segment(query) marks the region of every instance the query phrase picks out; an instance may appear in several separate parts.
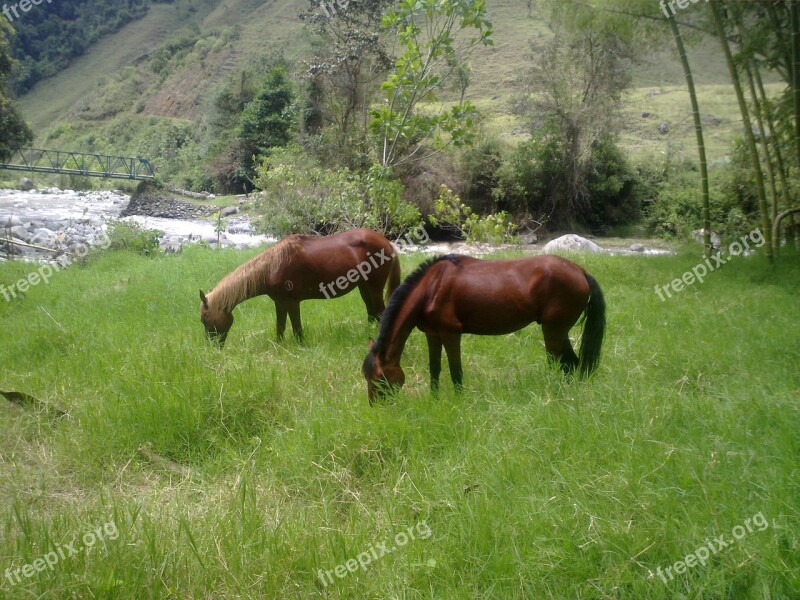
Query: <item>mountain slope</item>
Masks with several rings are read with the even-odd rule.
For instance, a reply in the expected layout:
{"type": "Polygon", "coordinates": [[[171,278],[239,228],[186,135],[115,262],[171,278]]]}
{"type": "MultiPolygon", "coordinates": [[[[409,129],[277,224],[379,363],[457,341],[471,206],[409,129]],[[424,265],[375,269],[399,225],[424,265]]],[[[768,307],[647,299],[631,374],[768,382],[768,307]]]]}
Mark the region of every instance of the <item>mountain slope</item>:
{"type": "MultiPolygon", "coordinates": [[[[35,131],[40,145],[79,150],[142,155],[152,160],[164,178],[180,177],[175,183],[198,186],[204,176],[201,165],[208,150],[209,125],[214,115],[213,98],[225,82],[239,77],[243,69],[282,56],[302,72],[302,60],[308,53],[309,39],[297,14],[309,6],[307,0],[180,0],[173,4],[153,4],[146,16],[103,38],[84,55],[56,76],[42,82],[20,99],[21,109],[35,131]]],[[[535,11],[530,18],[519,0],[490,0],[489,7],[494,27],[495,46],[476,51],[472,58],[472,83],[467,95],[487,114],[487,130],[511,141],[522,124],[510,111],[518,80],[531,63],[530,40],[548,33],[535,11]]],[[[636,69],[634,89],[630,95],[623,139],[628,149],[662,152],[669,143],[671,150],[692,157],[694,150],[689,107],[679,64],[669,47],[636,69]],[[669,122],[673,133],[665,137],[657,131],[659,122],[669,122]],[[644,121],[642,113],[653,114],[644,121]]],[[[713,100],[711,119],[710,151],[723,158],[737,129],[735,98],[718,90],[727,83],[721,56],[709,42],[694,49],[692,59],[702,100],[705,93],[713,100]]]]}

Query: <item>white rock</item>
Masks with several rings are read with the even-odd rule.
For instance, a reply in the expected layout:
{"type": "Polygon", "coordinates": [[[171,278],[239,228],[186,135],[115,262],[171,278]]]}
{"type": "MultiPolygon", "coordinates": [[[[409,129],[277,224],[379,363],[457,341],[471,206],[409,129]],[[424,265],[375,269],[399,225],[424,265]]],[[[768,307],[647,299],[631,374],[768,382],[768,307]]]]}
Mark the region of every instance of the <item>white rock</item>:
{"type": "Polygon", "coordinates": [[[568,234],[548,242],[543,248],[543,252],[550,253],[558,251],[575,252],[582,252],[599,253],[604,252],[602,248],[589,240],[575,234],[568,234]]]}

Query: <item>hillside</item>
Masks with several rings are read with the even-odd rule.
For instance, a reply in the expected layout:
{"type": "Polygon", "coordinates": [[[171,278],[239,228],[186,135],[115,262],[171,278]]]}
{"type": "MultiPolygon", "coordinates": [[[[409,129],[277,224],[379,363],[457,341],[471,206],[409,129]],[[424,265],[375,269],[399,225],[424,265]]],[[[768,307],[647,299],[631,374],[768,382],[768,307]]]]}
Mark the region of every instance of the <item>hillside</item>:
{"type": "MultiPolygon", "coordinates": [[[[23,111],[36,133],[36,143],[43,146],[145,156],[152,161],[162,177],[175,183],[197,186],[204,176],[200,165],[207,148],[214,96],[227,81],[236,80],[245,69],[280,56],[293,64],[298,77],[310,45],[297,12],[307,7],[306,1],[203,0],[151,5],[146,16],[101,39],[89,51],[57,75],[38,84],[19,100],[23,111]]],[[[530,41],[547,32],[535,9],[530,18],[515,0],[493,0],[490,4],[495,46],[477,51],[472,58],[472,84],[467,94],[487,116],[487,130],[514,143],[522,124],[510,111],[519,76],[531,62],[530,41]]],[[[636,68],[634,88],[629,95],[623,142],[630,150],[652,154],[666,152],[694,157],[693,133],[682,71],[670,47],[636,68]],[[670,123],[671,133],[665,136],[658,132],[660,122],[670,123]]],[[[711,124],[709,147],[713,160],[724,159],[737,128],[735,98],[725,90],[726,74],[721,55],[711,43],[694,47],[692,59],[701,96],[711,124]]]]}

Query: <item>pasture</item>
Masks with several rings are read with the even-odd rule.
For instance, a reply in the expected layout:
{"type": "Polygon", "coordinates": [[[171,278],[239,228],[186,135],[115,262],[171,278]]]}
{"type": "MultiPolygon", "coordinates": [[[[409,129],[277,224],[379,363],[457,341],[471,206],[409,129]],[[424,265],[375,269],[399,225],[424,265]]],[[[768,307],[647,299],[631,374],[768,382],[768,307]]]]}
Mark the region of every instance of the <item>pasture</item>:
{"type": "MultiPolygon", "coordinates": [[[[302,303],[305,342],[275,340],[275,306],[266,296],[241,304],[223,352],[207,344],[200,321],[198,288],[209,288],[253,254],[191,246],[178,256],[147,258],[127,252],[107,252],[30,289],[23,299],[0,301],[0,390],[24,391],[41,402],[30,407],[0,399],[0,598],[376,598],[787,599],[800,597],[800,346],[798,340],[800,277],[796,255],[771,268],[761,256],[740,257],[662,303],[654,290],[689,271],[700,259],[688,251],[669,257],[572,256],[597,279],[606,297],[608,324],[600,366],[590,381],[569,381],[547,362],[538,325],[507,336],[463,338],[464,392],[458,396],[445,376],[438,399],[429,394],[425,336],[413,332],[403,357],[406,385],[394,399],[369,407],[360,366],[377,326],[369,325],[360,296],[302,303]],[[43,569],[38,559],[72,543],[74,550],[43,569]],[[700,553],[722,535],[728,546],[700,553]]],[[[0,283],[10,284],[26,276],[32,265],[0,263],[0,283]]],[[[407,254],[402,261],[404,276],[425,257],[407,254]]]]}

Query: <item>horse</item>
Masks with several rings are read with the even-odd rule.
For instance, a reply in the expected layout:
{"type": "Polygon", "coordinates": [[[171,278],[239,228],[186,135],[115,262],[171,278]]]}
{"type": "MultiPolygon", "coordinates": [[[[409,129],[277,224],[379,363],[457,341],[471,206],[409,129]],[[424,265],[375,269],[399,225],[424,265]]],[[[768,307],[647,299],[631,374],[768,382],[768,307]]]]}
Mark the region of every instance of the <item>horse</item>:
{"type": "Polygon", "coordinates": [[[377,341],[370,339],[368,352],[362,366],[362,373],[366,379],[370,404],[390,391],[397,391],[406,380],[400,362],[407,339],[416,326],[427,338],[432,393],[438,392],[442,347],[446,350],[451,378],[457,393],[463,388],[463,371],[461,359],[461,334],[501,335],[517,331],[535,321],[542,326],[546,351],[552,361],[558,360],[561,368],[569,377],[577,368],[582,378],[590,375],[598,365],[605,328],[605,301],[598,282],[582,268],[571,261],[552,255],[503,260],[482,260],[462,255],[452,254],[433,258],[420,265],[395,291],[382,318],[377,341]],[[579,358],[573,350],[567,334],[583,313],[585,320],[579,358]]]}
{"type": "Polygon", "coordinates": [[[288,314],[296,340],[303,340],[303,335],[300,315],[300,302],[309,299],[328,299],[345,295],[357,287],[367,309],[369,321],[378,321],[385,308],[383,289],[387,282],[386,301],[401,282],[400,262],[390,241],[380,233],[365,229],[354,229],[349,231],[328,236],[289,235],[273,246],[241,265],[225,277],[206,295],[200,289],[201,307],[201,319],[208,338],[223,346],[234,320],[233,309],[241,302],[260,295],[267,295],[276,303],[277,337],[279,341],[283,339],[288,314]]]}

